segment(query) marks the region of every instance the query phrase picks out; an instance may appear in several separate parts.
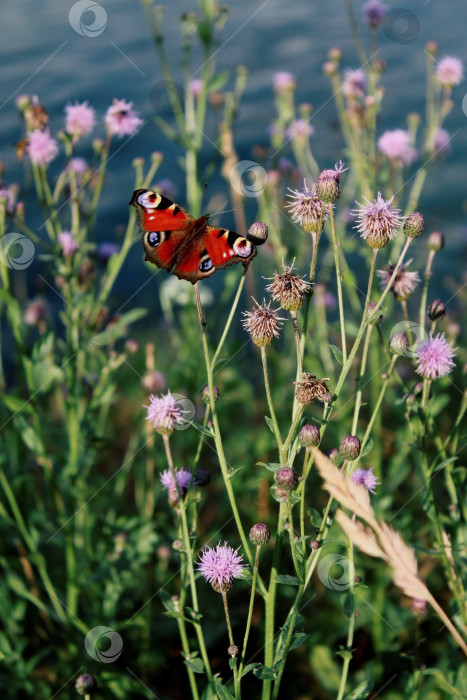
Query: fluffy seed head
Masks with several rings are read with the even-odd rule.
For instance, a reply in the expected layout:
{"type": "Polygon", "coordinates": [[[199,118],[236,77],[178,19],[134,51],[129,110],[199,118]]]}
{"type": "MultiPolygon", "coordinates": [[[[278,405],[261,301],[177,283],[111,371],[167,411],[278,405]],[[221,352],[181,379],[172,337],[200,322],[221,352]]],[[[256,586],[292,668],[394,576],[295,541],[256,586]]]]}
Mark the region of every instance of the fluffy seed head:
{"type": "Polygon", "coordinates": [[[347,460],[353,460],[357,459],[360,453],[361,443],[358,437],[354,435],[347,435],[342,441],[339,448],[340,455],[347,460]]]}
{"type": "Polygon", "coordinates": [[[288,467],[281,467],[275,474],[275,480],[278,487],[283,489],[290,490],[295,489],[298,484],[298,475],[296,471],[292,468],[288,467]]]}
{"type": "Polygon", "coordinates": [[[445,243],[445,239],[443,233],[439,232],[432,232],[428,238],[428,246],[429,250],[436,252],[440,252],[439,251],[444,248],[445,243]]]}
{"type": "Polygon", "coordinates": [[[379,484],[377,478],[373,472],[373,468],[365,469],[361,468],[357,468],[352,475],[352,479],[354,483],[363,485],[370,493],[375,493],[375,486],[379,484]]]}
{"type": "Polygon", "coordinates": [[[177,425],[182,425],[185,421],[183,415],[185,412],[170,391],[166,394],[159,397],[152,395],[149,396],[149,406],[144,406],[147,410],[146,420],[150,422],[158,433],[164,435],[168,435],[172,433],[177,425]]]}
{"type": "Polygon", "coordinates": [[[274,273],[273,282],[266,286],[266,290],[271,294],[273,300],[279,302],[282,308],[287,311],[295,311],[301,308],[303,301],[303,297],[311,291],[311,284],[298,275],[293,274],[293,265],[289,266],[283,265],[284,274],[274,273]]]}
{"type": "Polygon", "coordinates": [[[329,394],[328,388],[325,382],[329,380],[328,378],[318,379],[313,375],[307,372],[303,372],[301,380],[295,383],[296,387],[295,395],[298,402],[304,405],[308,405],[316,398],[321,401],[324,401],[324,397],[329,394]]]}
{"type": "Polygon", "coordinates": [[[206,547],[200,552],[200,560],[196,562],[198,569],[207,582],[211,584],[214,590],[218,592],[227,592],[233,585],[234,579],[243,577],[245,574],[245,568],[243,564],[243,557],[235,550],[224,542],[224,546],[219,542],[216,548],[206,547]]]}
{"type": "Polygon", "coordinates": [[[417,361],[417,365],[416,372],[424,378],[432,380],[448,375],[452,370],[455,365],[453,359],[455,356],[455,351],[447,341],[444,333],[438,334],[435,338],[431,333],[428,340],[421,342],[416,349],[417,361]]]}
{"type": "Polygon", "coordinates": [[[405,354],[409,345],[408,339],[407,339],[406,335],[402,334],[394,334],[390,339],[389,348],[392,353],[401,356],[405,354]]]}
{"type": "Polygon", "coordinates": [[[413,212],[406,218],[404,223],[403,230],[405,235],[409,238],[413,238],[419,236],[423,232],[424,228],[424,218],[422,214],[418,212],[413,212]]]}
{"type": "Polygon", "coordinates": [[[366,204],[358,204],[359,209],[353,212],[357,217],[357,223],[355,227],[360,233],[362,238],[372,247],[376,249],[385,247],[397,234],[397,227],[401,225],[402,221],[399,210],[391,207],[393,199],[386,201],[379,192],[377,198],[371,202],[364,197],[366,204]]]}
{"type": "Polygon", "coordinates": [[[253,545],[257,546],[261,546],[269,542],[271,533],[269,528],[266,524],[262,523],[255,523],[250,530],[249,534],[249,538],[253,545]]]}
{"type": "Polygon", "coordinates": [[[252,242],[257,246],[261,245],[267,241],[268,235],[268,226],[264,223],[260,221],[255,222],[249,227],[247,235],[247,239],[252,242]]]}
{"type": "MultiPolygon", "coordinates": [[[[420,280],[418,272],[414,271],[410,271],[406,268],[411,264],[412,260],[410,260],[406,263],[401,265],[395,277],[390,289],[396,299],[400,301],[408,299],[414,291],[420,280]]],[[[380,279],[381,288],[385,289],[391,278],[396,266],[390,263],[384,266],[382,270],[376,271],[380,279]]]]}
{"type": "Polygon", "coordinates": [[[301,429],[298,434],[298,441],[301,446],[308,447],[317,447],[320,442],[320,432],[317,426],[313,424],[305,424],[301,429]]]}
{"type": "Polygon", "coordinates": [[[301,225],[306,232],[318,234],[322,232],[326,215],[326,211],[322,201],[313,189],[309,189],[305,179],[303,191],[288,189],[291,193],[286,196],[291,200],[286,206],[290,213],[293,221],[301,225]]]}
{"type": "Polygon", "coordinates": [[[445,316],[446,310],[444,303],[441,300],[437,299],[430,304],[428,308],[428,315],[430,320],[433,321],[442,319],[445,316]]]}
{"type": "Polygon", "coordinates": [[[269,346],[273,339],[278,337],[281,325],[279,322],[285,320],[277,315],[278,310],[270,308],[270,302],[266,305],[264,300],[261,306],[254,300],[257,307],[253,311],[243,312],[244,319],[242,321],[243,327],[249,334],[254,343],[261,347],[269,346]]]}

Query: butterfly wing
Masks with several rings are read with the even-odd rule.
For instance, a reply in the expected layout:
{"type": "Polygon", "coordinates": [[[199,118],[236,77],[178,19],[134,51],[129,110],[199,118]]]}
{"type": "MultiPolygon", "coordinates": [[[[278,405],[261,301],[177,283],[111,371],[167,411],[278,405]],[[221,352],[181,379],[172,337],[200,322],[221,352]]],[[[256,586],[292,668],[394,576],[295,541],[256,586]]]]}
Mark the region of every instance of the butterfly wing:
{"type": "Polygon", "coordinates": [[[227,229],[207,225],[204,240],[204,246],[208,257],[215,269],[223,269],[231,264],[240,262],[247,264],[256,256],[257,252],[256,247],[250,241],[236,233],[227,229]]]}

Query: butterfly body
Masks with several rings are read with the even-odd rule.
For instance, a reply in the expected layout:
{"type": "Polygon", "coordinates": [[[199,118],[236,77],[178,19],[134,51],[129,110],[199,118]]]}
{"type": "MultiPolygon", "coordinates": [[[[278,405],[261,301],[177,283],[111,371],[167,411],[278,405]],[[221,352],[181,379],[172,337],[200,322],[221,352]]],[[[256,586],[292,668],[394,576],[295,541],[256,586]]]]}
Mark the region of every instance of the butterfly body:
{"type": "Polygon", "coordinates": [[[134,192],[130,204],[137,208],[139,226],[144,231],[142,241],[147,260],[182,279],[195,283],[199,280],[211,276],[218,269],[222,269],[231,264],[239,262],[248,264],[256,254],[256,247],[250,241],[234,232],[224,228],[209,225],[209,215],[196,219],[187,211],[161,194],[149,190],[139,189],[134,192]]]}

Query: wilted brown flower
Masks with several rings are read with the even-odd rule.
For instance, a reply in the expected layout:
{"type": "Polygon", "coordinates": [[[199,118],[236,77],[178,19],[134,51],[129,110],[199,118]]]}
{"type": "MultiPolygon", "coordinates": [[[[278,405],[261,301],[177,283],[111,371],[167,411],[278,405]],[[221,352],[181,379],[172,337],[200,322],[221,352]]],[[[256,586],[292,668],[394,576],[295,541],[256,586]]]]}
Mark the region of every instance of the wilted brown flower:
{"type": "Polygon", "coordinates": [[[315,399],[322,401],[324,401],[324,397],[330,393],[326,384],[329,378],[316,379],[316,376],[307,372],[303,372],[301,380],[294,382],[296,386],[295,396],[298,402],[304,405],[308,405],[315,399]]]}
{"type": "Polygon", "coordinates": [[[295,311],[301,308],[303,301],[303,297],[311,291],[311,284],[298,275],[293,274],[293,265],[289,266],[283,265],[284,274],[274,273],[273,282],[267,285],[266,289],[271,295],[273,300],[279,302],[284,310],[291,311],[295,311]]]}

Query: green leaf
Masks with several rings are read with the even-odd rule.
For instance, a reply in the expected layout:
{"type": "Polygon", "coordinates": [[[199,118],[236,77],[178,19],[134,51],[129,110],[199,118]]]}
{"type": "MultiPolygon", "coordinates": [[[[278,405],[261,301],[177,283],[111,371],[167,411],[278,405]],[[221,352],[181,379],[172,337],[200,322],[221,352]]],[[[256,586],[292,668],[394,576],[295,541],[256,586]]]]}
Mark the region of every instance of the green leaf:
{"type": "Polygon", "coordinates": [[[341,657],[345,660],[349,660],[350,661],[352,659],[353,653],[352,651],[348,649],[342,648],[342,649],[336,652],[335,651],[336,656],[340,656],[341,657]]]}
{"type": "Polygon", "coordinates": [[[237,663],[237,658],[235,657],[231,657],[229,660],[229,666],[232,670],[233,669],[236,667],[237,663]]]}
{"type": "Polygon", "coordinates": [[[275,680],[277,673],[275,667],[268,667],[261,664],[256,668],[255,668],[253,672],[256,677],[262,680],[275,680]]]}
{"type": "Polygon", "coordinates": [[[214,92],[222,90],[225,85],[229,79],[230,75],[230,71],[226,70],[219,73],[210,80],[207,84],[207,88],[206,88],[208,92],[214,92]]]}
{"type": "Polygon", "coordinates": [[[348,591],[343,597],[342,604],[344,612],[348,618],[352,617],[354,613],[354,596],[352,592],[348,591]]]}
{"type": "Polygon", "coordinates": [[[282,465],[279,463],[269,463],[257,462],[256,465],[258,466],[262,466],[269,470],[269,471],[276,472],[280,469],[282,465]]]}
{"type": "Polygon", "coordinates": [[[204,665],[202,659],[192,656],[189,658],[185,658],[184,663],[195,673],[204,674],[204,665]]]}
{"type": "Polygon", "coordinates": [[[275,431],[274,424],[272,420],[269,416],[264,416],[266,422],[269,428],[274,435],[275,435],[275,431]]]}
{"type": "Polygon", "coordinates": [[[309,507],[311,508],[308,508],[308,515],[310,519],[311,523],[314,527],[319,528],[321,525],[322,520],[323,516],[322,515],[319,511],[314,508],[309,507]]]}
{"type": "Polygon", "coordinates": [[[374,443],[373,439],[370,438],[366,443],[363,449],[360,454],[360,458],[361,458],[367,455],[373,449],[374,443]]]}
{"type": "Polygon", "coordinates": [[[238,472],[245,468],[246,465],[241,465],[241,466],[229,469],[228,472],[227,478],[230,479],[238,472]]]}
{"type": "Polygon", "coordinates": [[[16,415],[14,419],[14,424],[25,445],[36,455],[43,456],[43,446],[40,437],[31,425],[22,416],[16,415]]]}
{"type": "Polygon", "coordinates": [[[444,674],[438,669],[426,669],[421,672],[421,676],[433,676],[438,687],[448,693],[451,698],[464,698],[465,700],[465,695],[461,692],[455,687],[448,682],[444,674]]]}
{"type": "Polygon", "coordinates": [[[329,345],[329,346],[334,356],[338,363],[342,366],[344,365],[343,356],[343,355],[340,349],[336,346],[332,344],[329,345]]]}
{"type": "Polygon", "coordinates": [[[299,586],[302,584],[301,583],[297,577],[290,575],[276,575],[275,581],[282,584],[289,585],[299,586]]]}
{"type": "Polygon", "coordinates": [[[214,437],[213,432],[206,427],[200,424],[193,420],[189,423],[194,427],[201,433],[206,436],[212,438],[214,437]]]}
{"type": "Polygon", "coordinates": [[[360,683],[357,686],[350,694],[346,695],[346,700],[362,700],[367,697],[369,693],[373,687],[374,683],[369,680],[365,680],[360,683]]]}
{"type": "Polygon", "coordinates": [[[314,674],[317,678],[323,688],[330,693],[334,693],[338,690],[340,682],[340,672],[339,667],[334,659],[329,647],[322,645],[314,645],[311,652],[310,659],[311,666],[314,674]]]}
{"type": "Polygon", "coordinates": [[[217,693],[220,700],[234,700],[234,698],[222,683],[220,679],[217,677],[214,678],[217,693]]]}
{"type": "Polygon", "coordinates": [[[261,665],[259,662],[255,662],[257,663],[251,663],[244,667],[242,673],[242,677],[244,676],[252,670],[256,669],[257,667],[261,665]]]}
{"type": "Polygon", "coordinates": [[[26,400],[22,398],[10,395],[3,394],[1,398],[4,404],[11,412],[15,413],[26,412],[30,414],[33,410],[30,403],[26,400]]]}
{"type": "Polygon", "coordinates": [[[290,646],[289,651],[292,651],[300,646],[306,642],[310,635],[302,632],[303,633],[298,633],[293,635],[292,641],[290,646]]]}

